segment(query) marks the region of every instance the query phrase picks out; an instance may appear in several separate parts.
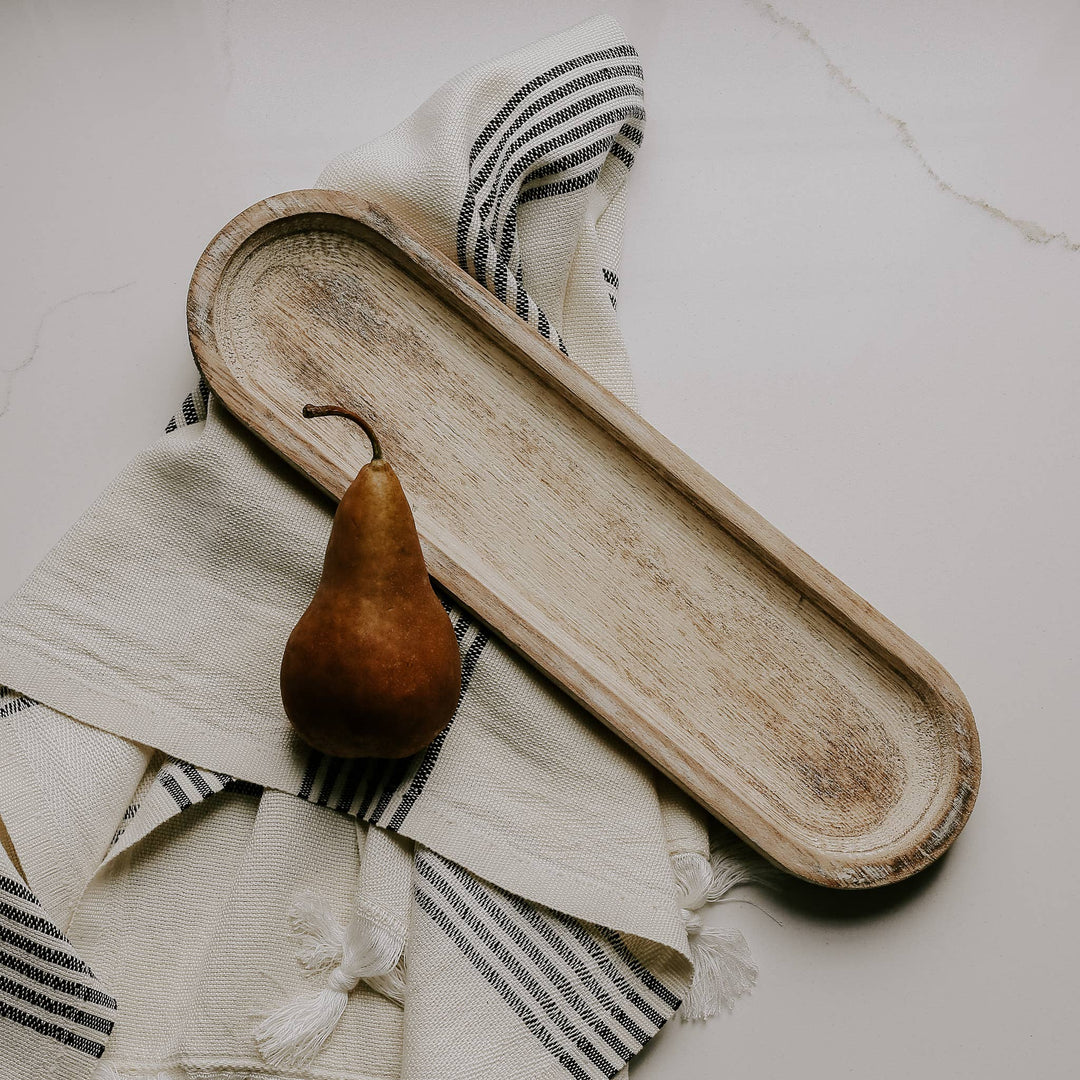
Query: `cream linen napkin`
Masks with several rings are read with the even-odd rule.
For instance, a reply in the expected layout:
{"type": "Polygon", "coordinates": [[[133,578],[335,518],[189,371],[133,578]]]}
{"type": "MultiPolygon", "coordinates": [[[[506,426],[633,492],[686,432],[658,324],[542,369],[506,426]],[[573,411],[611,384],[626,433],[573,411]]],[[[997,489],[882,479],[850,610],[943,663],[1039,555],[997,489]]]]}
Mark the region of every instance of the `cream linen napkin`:
{"type": "MultiPolygon", "coordinates": [[[[332,760],[310,752],[292,736],[279,700],[276,675],[285,639],[315,589],[333,508],[237,424],[201,386],[188,397],[164,438],[139,455],[0,612],[0,764],[0,812],[26,883],[8,858],[0,867],[0,1077],[88,1077],[99,1066],[119,1076],[614,1077],[689,995],[690,1015],[708,1015],[749,987],[755,973],[741,935],[703,928],[696,910],[750,873],[742,854],[710,855],[705,819],[622,744],[464,614],[450,606],[463,658],[463,695],[453,724],[428,750],[403,762],[332,760]]],[[[458,76],[388,135],[332,162],[318,182],[378,202],[466,269],[590,373],[631,402],[632,383],[615,316],[625,183],[642,139],[644,115],[640,61],[615,21],[602,16],[458,76]]]]}

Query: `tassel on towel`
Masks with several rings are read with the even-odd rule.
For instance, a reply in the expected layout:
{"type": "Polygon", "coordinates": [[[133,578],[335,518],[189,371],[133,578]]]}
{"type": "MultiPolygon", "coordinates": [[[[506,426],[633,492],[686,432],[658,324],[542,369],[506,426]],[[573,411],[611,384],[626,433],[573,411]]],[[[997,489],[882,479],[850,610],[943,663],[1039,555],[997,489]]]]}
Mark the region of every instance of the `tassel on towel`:
{"type": "Polygon", "coordinates": [[[769,883],[770,874],[764,863],[748,852],[731,847],[713,849],[710,858],[695,852],[676,853],[672,861],[689,942],[693,970],[692,981],[681,1011],[683,1020],[704,1020],[725,1009],[730,1011],[738,998],[749,992],[755,984],[758,972],[743,934],[736,929],[705,926],[699,913],[706,903],[719,901],[736,886],[752,883],[769,883]]]}
{"type": "Polygon", "coordinates": [[[305,1065],[317,1055],[334,1030],[345,1009],[350,993],[362,982],[400,1004],[404,997],[404,979],[400,964],[404,943],[404,933],[380,919],[376,912],[361,907],[347,927],[342,925],[322,898],[310,893],[297,899],[290,916],[291,927],[300,944],[298,956],[301,965],[311,973],[327,973],[327,984],[322,990],[302,995],[269,1015],[255,1032],[255,1040],[265,1061],[275,1067],[305,1065]]]}

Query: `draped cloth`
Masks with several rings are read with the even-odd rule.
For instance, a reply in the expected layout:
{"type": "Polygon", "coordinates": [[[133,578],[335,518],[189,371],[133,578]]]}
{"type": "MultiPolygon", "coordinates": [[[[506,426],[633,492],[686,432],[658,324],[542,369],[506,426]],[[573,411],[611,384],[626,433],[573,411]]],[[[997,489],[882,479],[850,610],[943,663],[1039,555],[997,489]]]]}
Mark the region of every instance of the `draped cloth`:
{"type": "MultiPolygon", "coordinates": [[[[276,677],[285,640],[315,590],[334,507],[241,427],[200,382],[159,440],[137,456],[0,611],[0,817],[7,831],[0,857],[0,1077],[331,1077],[614,1077],[692,993],[698,909],[741,857],[710,867],[706,819],[635,754],[447,598],[462,654],[463,692],[453,723],[428,749],[402,762],[333,760],[311,751],[293,736],[280,701],[276,677]],[[313,1009],[331,1016],[304,1058],[264,1037],[268,1015],[307,1016],[313,1009]]],[[[614,19],[599,17],[457,76],[395,130],[331,162],[317,182],[376,202],[461,266],[589,373],[632,404],[633,384],[615,313],[626,185],[645,130],[640,59],[614,19]]],[[[754,978],[741,935],[727,934],[720,952],[728,973],[711,996],[723,1006],[754,978]]]]}

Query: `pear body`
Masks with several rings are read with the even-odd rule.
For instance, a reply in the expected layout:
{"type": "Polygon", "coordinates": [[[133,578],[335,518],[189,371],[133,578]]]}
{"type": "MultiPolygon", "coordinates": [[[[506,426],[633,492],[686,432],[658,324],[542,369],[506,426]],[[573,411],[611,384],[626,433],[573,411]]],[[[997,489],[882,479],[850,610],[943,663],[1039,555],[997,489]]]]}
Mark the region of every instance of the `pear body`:
{"type": "Polygon", "coordinates": [[[281,665],[281,694],[287,715],[298,734],[314,748],[334,756],[399,758],[415,753],[430,743],[450,723],[460,695],[461,665],[457,639],[448,616],[431,585],[409,504],[391,465],[379,457],[363,467],[340,502],[334,518],[320,582],[313,599],[289,637],[281,665]]]}

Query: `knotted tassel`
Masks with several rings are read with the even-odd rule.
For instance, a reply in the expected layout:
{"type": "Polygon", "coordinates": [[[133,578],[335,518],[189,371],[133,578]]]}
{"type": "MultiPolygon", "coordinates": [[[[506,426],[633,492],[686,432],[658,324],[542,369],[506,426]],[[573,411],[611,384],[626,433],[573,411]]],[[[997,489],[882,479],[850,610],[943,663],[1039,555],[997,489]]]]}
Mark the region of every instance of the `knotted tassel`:
{"type": "Polygon", "coordinates": [[[729,846],[712,850],[709,859],[697,852],[675,854],[672,861],[688,938],[693,970],[691,984],[681,1010],[683,1020],[704,1020],[725,1009],[730,1011],[738,998],[749,992],[755,984],[758,972],[743,934],[736,929],[705,926],[699,913],[706,903],[720,900],[736,886],[752,883],[768,883],[770,875],[765,863],[752,853],[729,846]]]}
{"type": "Polygon", "coordinates": [[[399,966],[404,942],[403,935],[382,922],[374,912],[359,910],[347,927],[342,926],[324,900],[309,893],[299,898],[289,916],[294,936],[299,939],[298,960],[311,973],[328,973],[326,986],[320,991],[302,994],[267,1017],[255,1032],[255,1040],[264,1059],[273,1067],[303,1066],[314,1059],[334,1030],[345,1009],[349,996],[362,981],[400,1004],[404,997],[404,978],[399,966]]]}

